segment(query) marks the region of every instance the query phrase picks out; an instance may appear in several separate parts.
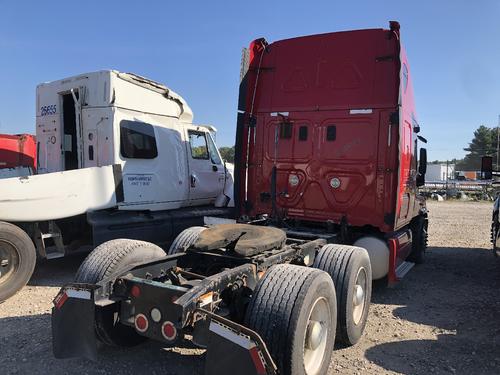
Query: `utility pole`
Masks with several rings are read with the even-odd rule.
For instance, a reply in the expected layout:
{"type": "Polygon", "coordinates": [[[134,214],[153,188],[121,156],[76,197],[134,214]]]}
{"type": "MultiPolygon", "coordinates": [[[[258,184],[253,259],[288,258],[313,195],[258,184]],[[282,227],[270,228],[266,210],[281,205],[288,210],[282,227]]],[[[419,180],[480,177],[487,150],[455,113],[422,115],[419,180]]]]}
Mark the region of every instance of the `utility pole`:
{"type": "Polygon", "coordinates": [[[449,172],[448,174],[449,170],[449,162],[447,159],[446,164],[446,185],[445,190],[446,192],[445,196],[447,201],[448,195],[448,186],[449,172]]]}
{"type": "Polygon", "coordinates": [[[497,134],[497,142],[496,159],[496,166],[495,170],[499,171],[499,156],[500,156],[499,152],[500,134],[500,114],[498,117],[497,134]]]}

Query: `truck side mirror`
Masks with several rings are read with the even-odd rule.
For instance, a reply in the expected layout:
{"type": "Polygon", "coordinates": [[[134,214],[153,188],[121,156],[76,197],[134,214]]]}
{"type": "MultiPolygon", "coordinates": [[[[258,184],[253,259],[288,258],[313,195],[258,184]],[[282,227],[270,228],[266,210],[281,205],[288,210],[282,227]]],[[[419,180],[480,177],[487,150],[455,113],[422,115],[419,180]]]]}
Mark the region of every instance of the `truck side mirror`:
{"type": "Polygon", "coordinates": [[[481,179],[486,180],[488,180],[492,179],[493,175],[493,158],[490,156],[483,156],[481,159],[481,179]]]}
{"type": "Polygon", "coordinates": [[[427,152],[426,148],[421,148],[420,150],[418,168],[418,172],[416,180],[416,185],[419,187],[425,185],[425,176],[427,168],[427,152]]]}

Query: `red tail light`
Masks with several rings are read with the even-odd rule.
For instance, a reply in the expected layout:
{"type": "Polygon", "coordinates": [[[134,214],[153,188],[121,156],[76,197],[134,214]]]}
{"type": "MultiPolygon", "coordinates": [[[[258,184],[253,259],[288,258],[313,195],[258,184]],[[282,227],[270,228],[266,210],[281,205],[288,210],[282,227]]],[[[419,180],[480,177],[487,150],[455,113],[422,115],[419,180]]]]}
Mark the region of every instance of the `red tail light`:
{"type": "Polygon", "coordinates": [[[147,331],[149,324],[147,317],[143,314],[137,314],[135,317],[135,326],[136,330],[142,333],[146,331],[147,331]]]}
{"type": "Polygon", "coordinates": [[[169,321],[167,321],[163,323],[162,328],[162,334],[165,339],[169,341],[171,341],[175,339],[177,335],[177,331],[173,323],[169,321]]]}
{"type": "Polygon", "coordinates": [[[130,292],[133,297],[137,298],[139,297],[141,293],[140,288],[136,285],[134,285],[131,289],[131,291],[130,292]]]}

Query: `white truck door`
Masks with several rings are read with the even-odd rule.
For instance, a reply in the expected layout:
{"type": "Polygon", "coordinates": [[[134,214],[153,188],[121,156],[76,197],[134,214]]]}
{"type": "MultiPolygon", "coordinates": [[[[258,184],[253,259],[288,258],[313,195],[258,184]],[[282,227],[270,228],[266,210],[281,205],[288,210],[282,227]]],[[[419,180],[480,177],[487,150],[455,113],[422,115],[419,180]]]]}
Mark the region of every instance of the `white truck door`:
{"type": "Polygon", "coordinates": [[[190,171],[190,193],[189,197],[190,205],[200,205],[213,203],[218,195],[222,193],[224,188],[225,174],[223,164],[217,149],[209,133],[204,130],[200,130],[188,129],[188,156],[190,171]]]}
{"type": "Polygon", "coordinates": [[[155,126],[150,123],[133,120],[120,120],[120,156],[123,160],[123,182],[125,199],[124,204],[120,209],[131,210],[166,210],[179,208],[187,204],[188,200],[189,189],[187,184],[188,174],[185,149],[182,140],[182,134],[177,130],[161,126],[155,126]]]}

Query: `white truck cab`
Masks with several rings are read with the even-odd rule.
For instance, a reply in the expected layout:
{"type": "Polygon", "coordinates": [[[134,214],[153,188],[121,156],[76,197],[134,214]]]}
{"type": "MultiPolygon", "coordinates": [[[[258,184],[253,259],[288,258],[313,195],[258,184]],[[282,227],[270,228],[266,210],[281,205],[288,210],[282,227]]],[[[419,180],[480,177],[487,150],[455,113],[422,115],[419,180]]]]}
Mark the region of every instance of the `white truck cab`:
{"type": "Polygon", "coordinates": [[[183,98],[163,85],[133,74],[114,71],[99,71],[39,85],[37,89],[36,134],[38,142],[38,173],[45,173],[118,164],[122,166],[124,199],[117,208],[121,210],[149,210],[154,211],[175,209],[186,206],[213,204],[218,196],[222,194],[226,183],[226,173],[220,155],[210,132],[215,128],[193,124],[193,112],[183,98]]]}
{"type": "Polygon", "coordinates": [[[233,172],[223,162],[212,136],[216,129],[210,126],[193,124],[193,112],[184,99],[164,85],[134,74],[110,70],[85,74],[38,85],[36,92],[36,131],[38,159],[37,163],[38,175],[1,179],[0,184],[0,242],[15,244],[9,247],[0,247],[0,301],[13,294],[29,280],[37,257],[46,258],[60,257],[71,251],[84,248],[90,249],[110,239],[121,238],[146,240],[166,247],[185,228],[195,225],[202,225],[204,216],[230,216],[233,203],[233,172]]]}

